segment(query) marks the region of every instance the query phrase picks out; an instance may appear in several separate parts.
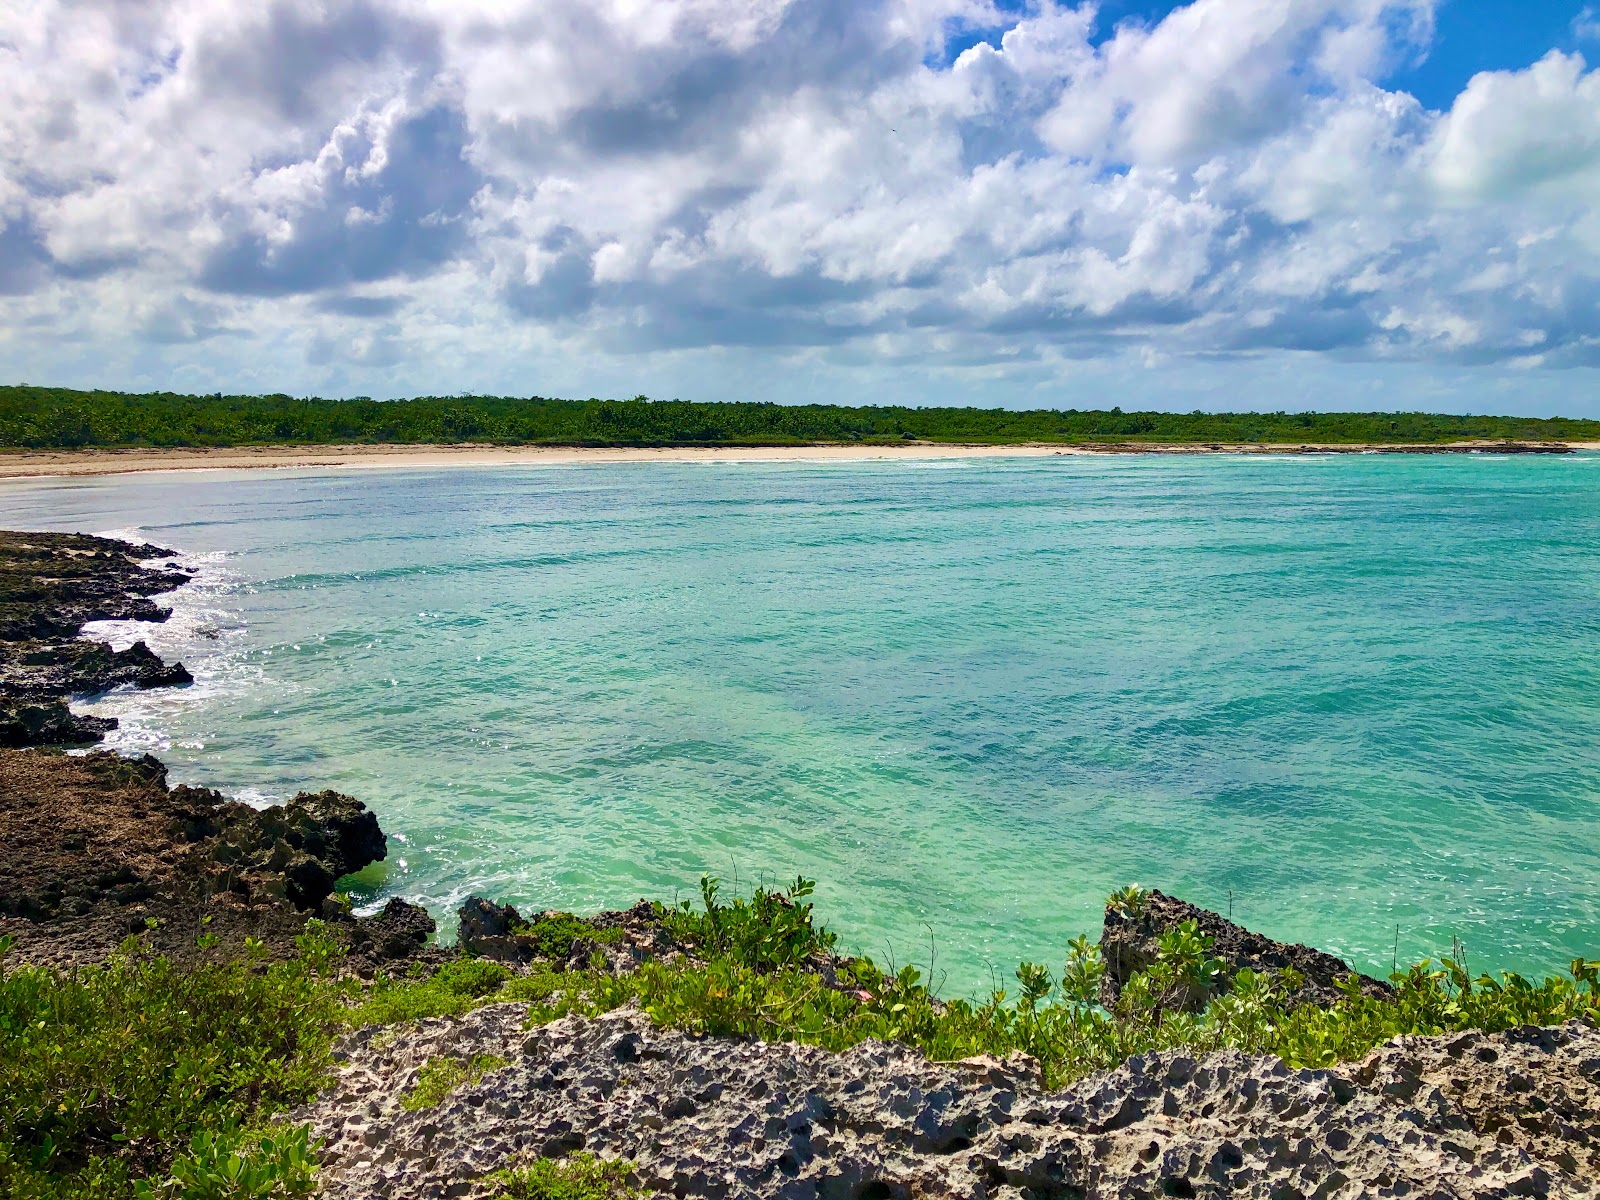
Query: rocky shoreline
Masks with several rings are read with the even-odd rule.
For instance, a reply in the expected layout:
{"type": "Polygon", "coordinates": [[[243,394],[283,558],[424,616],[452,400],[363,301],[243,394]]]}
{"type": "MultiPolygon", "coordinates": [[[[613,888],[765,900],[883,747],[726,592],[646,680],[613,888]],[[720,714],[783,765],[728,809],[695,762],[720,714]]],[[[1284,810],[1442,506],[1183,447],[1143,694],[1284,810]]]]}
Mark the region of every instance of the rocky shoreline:
{"type": "Polygon", "coordinates": [[[165,621],[171,612],[151,598],[187,585],[192,574],[169,563],[177,555],[172,550],[80,534],[0,532],[0,747],[91,744],[115,727],[115,720],[74,715],[67,706],[69,697],[103,692],[118,686],[155,687],[184,685],[193,681],[182,664],[166,664],[140,640],[121,652],[78,636],[86,623],[103,620],[165,621]]]}
{"type": "MultiPolygon", "coordinates": [[[[1088,1197],[1600,1196],[1600,1033],[1591,1022],[1395,1039],[1357,1061],[1314,1071],[1234,1050],[1148,1052],[1058,1090],[1045,1089],[1040,1064],[1024,1055],[937,1063],[901,1042],[865,1041],[839,1053],[792,1043],[705,1036],[658,1026],[635,1004],[602,1015],[531,1024],[528,1003],[490,1003],[466,1014],[355,1029],[337,1044],[335,1077],[313,1102],[287,1115],[321,1139],[321,1194],[335,1198],[494,1197],[490,1174],[533,1155],[559,1158],[579,1151],[628,1160],[634,1187],[655,1196],[806,1200],[948,1197],[1042,1200],[1088,1197]],[[423,1073],[439,1061],[484,1064],[431,1106],[409,1104],[423,1073]]],[[[13,748],[0,750],[0,938],[10,938],[5,961],[72,969],[103,960],[129,937],[179,962],[198,955],[242,955],[250,938],[269,956],[287,956],[312,917],[340,935],[351,976],[424,976],[467,955],[491,960],[507,972],[630,974],[650,963],[693,960],[655,904],[581,919],[562,914],[564,939],[540,938],[539,919],[475,896],[461,907],[457,947],[436,947],[430,915],[400,899],[359,920],[337,890],[340,880],[387,854],[379,819],[357,800],[334,792],[303,793],[284,805],[258,811],[205,788],[170,785],[158,760],[60,753],[59,745],[98,739],[99,729],[66,709],[71,695],[124,683],[159,687],[188,679],[181,667],[77,639],[84,622],[109,617],[161,620],[167,615],[151,598],[188,580],[161,551],[71,535],[0,534],[0,725],[13,748]]],[[[1157,891],[1109,905],[1100,938],[1102,1001],[1109,1009],[1175,929],[1203,932],[1227,979],[1243,968],[1298,979],[1296,1000],[1324,1008],[1350,990],[1382,1000],[1394,990],[1315,948],[1281,943],[1157,891]]],[[[850,962],[822,953],[804,965],[822,987],[842,987],[850,962]]],[[[1213,997],[1197,986],[1176,1007],[1194,1011],[1213,997]]]]}

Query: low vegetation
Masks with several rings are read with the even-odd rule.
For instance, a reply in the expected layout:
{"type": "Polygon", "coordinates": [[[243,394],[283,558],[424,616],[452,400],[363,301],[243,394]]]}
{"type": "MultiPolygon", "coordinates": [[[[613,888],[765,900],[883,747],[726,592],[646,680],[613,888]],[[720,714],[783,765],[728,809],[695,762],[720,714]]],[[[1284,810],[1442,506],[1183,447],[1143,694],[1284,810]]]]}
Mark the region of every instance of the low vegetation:
{"type": "MultiPolygon", "coordinates": [[[[637,1003],[659,1024],[715,1035],[801,1041],[839,1050],[866,1038],[899,1039],[940,1060],[1023,1051],[1039,1059],[1048,1085],[1057,1086],[1146,1050],[1182,1046],[1200,1052],[1223,1047],[1279,1056],[1293,1066],[1321,1067],[1356,1058],[1394,1036],[1600,1019],[1600,962],[1576,960],[1567,974],[1535,983],[1513,973],[1471,976],[1454,958],[1397,971],[1391,998],[1365,997],[1354,984],[1326,1010],[1289,1002],[1294,977],[1240,972],[1200,1014],[1183,1011],[1180,1001],[1198,987],[1218,989],[1223,969],[1192,922],[1163,936],[1155,963],[1126,986],[1113,1012],[1096,1004],[1104,965],[1086,937],[1073,941],[1060,972],[1026,962],[1016,972],[1017,986],[980,1000],[938,1001],[912,966],[886,972],[867,959],[838,959],[833,935],[814,920],[809,881],[725,902],[716,880],[705,880],[700,904],[658,909],[658,917],[685,953],[617,977],[599,968],[518,971],[462,957],[427,977],[381,978],[364,991],[337,976],[337,944],[314,924],[291,961],[202,962],[182,969],[129,943],[108,964],[67,974],[6,964],[0,941],[0,1194],[21,1199],[142,1196],[295,1197],[309,1194],[315,1151],[302,1129],[272,1129],[272,1119],[313,1095],[328,1075],[332,1040],[345,1027],[459,1013],[490,1002],[521,1001],[530,1005],[530,1024],[637,1003]]],[[[558,1163],[534,1162],[497,1176],[507,1200],[587,1200],[625,1195],[626,1166],[577,1157],[558,1163]]],[[[429,1106],[499,1061],[443,1062],[425,1069],[408,1103],[429,1106]]],[[[1122,892],[1115,903],[1136,907],[1137,893],[1122,892]]]]}
{"type": "Polygon", "coordinates": [[[597,943],[614,942],[623,935],[620,929],[598,927],[571,913],[563,912],[550,912],[542,915],[531,921],[513,928],[513,933],[531,939],[532,948],[539,957],[553,961],[565,962],[571,957],[575,943],[581,940],[597,943]]]}
{"type": "Polygon", "coordinates": [[[141,1178],[155,1194],[187,1197],[297,1195],[295,1181],[308,1173],[309,1151],[301,1135],[262,1128],[274,1114],[312,1097],[327,1076],[333,1035],[348,1011],[347,990],[331,976],[338,945],[316,929],[302,937],[297,957],[268,965],[259,946],[243,961],[205,961],[182,966],[145,952],[133,941],[103,966],[66,973],[5,963],[8,939],[0,939],[0,1194],[10,1198],[128,1196],[141,1178]]]}
{"type": "Polygon", "coordinates": [[[581,1152],[560,1160],[541,1159],[497,1173],[490,1178],[498,1188],[494,1200],[630,1200],[640,1194],[626,1183],[632,1167],[625,1161],[605,1160],[581,1152]]]}
{"type": "Polygon", "coordinates": [[[1600,439],[1600,422],[1580,419],[1442,415],[1422,413],[1195,413],[1123,412],[1120,408],[1013,411],[998,409],[661,401],[458,396],[396,400],[301,398],[279,395],[133,394],[23,386],[0,387],[0,448],[213,447],[256,445],[481,443],[619,446],[708,445],[780,445],[917,440],[974,443],[1133,441],[1189,443],[1432,443],[1470,439],[1600,439]]]}
{"type": "Polygon", "coordinates": [[[484,1075],[507,1065],[507,1060],[494,1055],[480,1054],[465,1062],[444,1055],[430,1059],[420,1071],[415,1085],[401,1100],[402,1107],[409,1111],[435,1107],[463,1084],[474,1083],[484,1075]]]}

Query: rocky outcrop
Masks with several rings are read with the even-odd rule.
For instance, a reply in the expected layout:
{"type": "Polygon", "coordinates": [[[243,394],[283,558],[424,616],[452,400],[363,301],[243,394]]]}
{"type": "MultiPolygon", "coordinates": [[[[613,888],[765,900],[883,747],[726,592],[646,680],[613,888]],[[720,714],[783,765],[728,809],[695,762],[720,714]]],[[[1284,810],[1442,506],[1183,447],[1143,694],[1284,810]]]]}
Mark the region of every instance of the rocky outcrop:
{"type": "Polygon", "coordinates": [[[117,686],[156,687],[188,684],[192,677],[181,664],[166,664],[141,641],[121,651],[77,636],[86,623],[97,620],[165,620],[171,613],[149,598],[189,583],[188,572],[144,566],[144,561],[172,558],[171,550],[84,535],[0,532],[0,746],[69,745],[96,742],[116,724],[110,719],[74,715],[68,706],[69,697],[103,692],[117,686]]]}
{"type": "Polygon", "coordinates": [[[427,1020],[400,1032],[365,1029],[345,1039],[337,1082],[315,1105],[292,1115],[323,1139],[322,1193],[331,1198],[486,1196],[485,1175],[523,1156],[559,1156],[580,1149],[633,1162],[638,1183],[661,1196],[762,1200],[952,1197],[1027,1200],[1074,1197],[1593,1197],[1600,1167],[1600,1034],[1586,1025],[1398,1040],[1360,1062],[1334,1071],[1290,1070],[1278,1060],[1226,1051],[1198,1057],[1176,1051],[1145,1055],[1056,1093],[1043,1092],[1029,1059],[938,1064],[903,1046],[869,1042],[838,1055],[806,1046],[707,1039],[655,1028],[635,1009],[524,1030],[524,1007],[501,1003],[461,1018],[427,1020]],[[400,1103],[429,1059],[443,1055],[465,1062],[484,1053],[510,1064],[460,1088],[436,1108],[407,1113],[400,1103]]]}
{"type": "Polygon", "coordinates": [[[458,945],[468,954],[503,962],[530,961],[534,956],[526,938],[520,946],[513,934],[525,924],[518,911],[510,904],[502,905],[482,897],[472,896],[459,907],[458,945]]]}
{"type": "Polygon", "coordinates": [[[314,913],[333,892],[337,880],[387,856],[387,843],[375,817],[360,801],[336,792],[301,793],[284,805],[259,811],[240,804],[217,803],[207,850],[216,880],[226,889],[248,895],[260,891],[314,913]]]}
{"type": "MultiPolygon", "coordinates": [[[[1256,972],[1296,970],[1305,980],[1293,996],[1299,1001],[1327,1007],[1342,995],[1340,984],[1354,974],[1364,994],[1383,997],[1393,992],[1389,984],[1361,974],[1333,955],[1305,945],[1282,943],[1245,928],[1213,912],[1166,895],[1157,890],[1146,891],[1131,909],[1110,904],[1105,913],[1100,949],[1106,968],[1101,985],[1101,1002],[1107,1009],[1114,1007],[1127,980],[1154,964],[1159,936],[1193,920],[1201,932],[1213,939],[1212,954],[1227,966],[1223,987],[1231,976],[1246,967],[1256,972]]],[[[1211,997],[1203,989],[1192,989],[1183,1006],[1196,1011],[1211,997]]]]}
{"type": "MultiPolygon", "coordinates": [[[[352,922],[350,951],[375,963],[382,964],[415,958],[424,951],[436,927],[433,919],[426,909],[400,898],[391,898],[377,914],[352,922]]],[[[325,914],[336,920],[348,919],[344,913],[325,914]]]]}
{"type": "MultiPolygon", "coordinates": [[[[179,957],[193,953],[197,934],[208,931],[232,942],[251,936],[287,950],[310,916],[322,914],[338,880],[386,856],[386,841],[374,816],[360,802],[335,792],[302,794],[284,806],[257,810],[204,788],[168,786],[165,767],[154,758],[128,759],[102,752],[73,758],[36,750],[0,750],[0,931],[17,939],[13,953],[26,961],[68,964],[100,959],[132,932],[179,957]]],[[[349,928],[352,942],[372,949],[376,958],[400,957],[405,946],[420,947],[433,927],[425,911],[401,904],[372,919],[370,930],[343,910],[331,914],[349,928]]]]}
{"type": "Polygon", "coordinates": [[[664,927],[657,907],[644,899],[628,910],[609,910],[586,918],[558,911],[541,911],[525,919],[514,906],[499,904],[475,895],[460,905],[457,945],[466,954],[518,966],[536,962],[582,969],[599,960],[613,974],[629,971],[648,959],[668,959],[684,953],[664,927]],[[554,936],[540,928],[548,919],[558,923],[562,935],[554,936]]]}

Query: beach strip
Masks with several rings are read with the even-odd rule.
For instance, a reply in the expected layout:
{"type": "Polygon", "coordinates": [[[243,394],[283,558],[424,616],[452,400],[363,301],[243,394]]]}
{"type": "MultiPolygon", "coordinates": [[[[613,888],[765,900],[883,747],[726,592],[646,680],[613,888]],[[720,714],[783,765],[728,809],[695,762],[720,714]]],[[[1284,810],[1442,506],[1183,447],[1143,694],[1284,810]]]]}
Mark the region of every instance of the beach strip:
{"type": "Polygon", "coordinates": [[[150,472],[314,468],[375,469],[429,469],[470,466],[529,466],[653,462],[685,463],[730,462],[876,461],[1056,456],[1061,455],[1193,454],[1470,453],[1558,454],[1600,448],[1600,442],[1472,442],[1418,444],[1210,443],[1024,443],[1003,445],[912,442],[901,444],[822,444],[787,446],[714,446],[614,447],[360,444],[316,446],[260,446],[217,448],[158,448],[0,451],[0,480],[111,475],[150,472]]]}

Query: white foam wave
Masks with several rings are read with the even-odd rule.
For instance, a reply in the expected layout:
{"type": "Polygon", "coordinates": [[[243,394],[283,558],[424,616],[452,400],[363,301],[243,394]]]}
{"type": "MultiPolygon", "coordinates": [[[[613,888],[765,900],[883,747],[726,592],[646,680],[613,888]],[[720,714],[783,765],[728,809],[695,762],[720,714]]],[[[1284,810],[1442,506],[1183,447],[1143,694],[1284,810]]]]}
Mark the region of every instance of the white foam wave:
{"type": "MultiPolygon", "coordinates": [[[[173,611],[167,622],[99,621],[86,624],[80,636],[109,643],[116,650],[142,640],[164,660],[183,662],[195,680],[188,687],[145,690],[121,687],[94,699],[72,703],[74,712],[117,719],[120,725],[96,747],[126,754],[162,754],[176,746],[189,751],[204,750],[205,735],[189,728],[185,718],[195,711],[242,695],[259,681],[260,671],[244,661],[247,621],[232,600],[245,584],[229,567],[226,552],[185,554],[152,561],[191,572],[190,583],[155,598],[173,611]]],[[[104,531],[100,536],[157,545],[135,527],[104,531]]]]}

